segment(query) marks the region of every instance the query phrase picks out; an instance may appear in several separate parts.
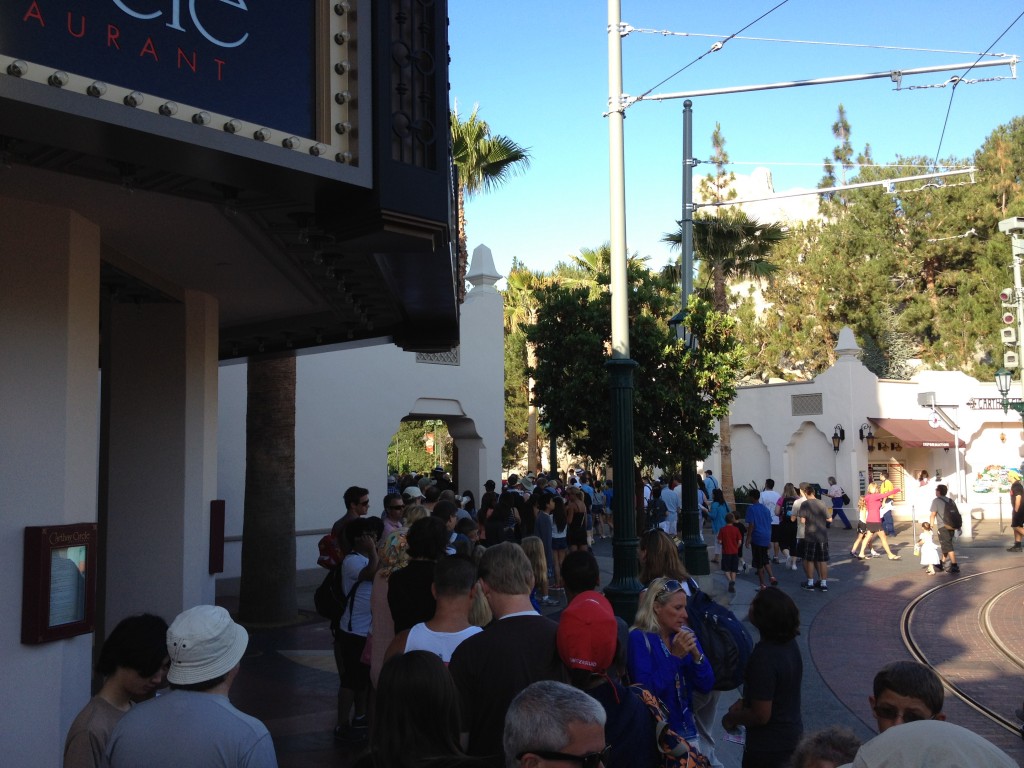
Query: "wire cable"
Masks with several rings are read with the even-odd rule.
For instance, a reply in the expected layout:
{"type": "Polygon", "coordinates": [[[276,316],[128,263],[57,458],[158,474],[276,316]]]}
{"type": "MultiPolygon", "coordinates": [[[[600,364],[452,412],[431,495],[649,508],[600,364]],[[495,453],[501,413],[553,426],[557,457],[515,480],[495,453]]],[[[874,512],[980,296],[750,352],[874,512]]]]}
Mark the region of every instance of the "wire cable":
{"type": "Polygon", "coordinates": [[[957,81],[953,82],[949,101],[942,129],[940,135],[939,143],[935,155],[935,163],[937,164],[951,112],[954,97],[956,93],[956,89],[960,82],[981,60],[1017,23],[1024,15],[1023,10],[1009,25],[986,49],[971,66],[960,77],[957,81]]]}
{"type": "Polygon", "coordinates": [[[782,0],[778,4],[749,23],[736,32],[713,44],[708,50],[686,65],[647,90],[628,105],[624,109],[642,100],[656,89],[675,77],[711,53],[715,52],[722,49],[726,43],[735,38],[744,31],[769,15],[779,8],[786,4],[790,0],[782,0]]]}
{"type": "MultiPolygon", "coordinates": [[[[1004,53],[980,53],[976,51],[967,51],[896,46],[872,44],[835,42],[744,36],[737,34],[728,37],[732,39],[763,42],[860,48],[913,52],[917,52],[1004,57],[1009,55],[1004,53]]],[[[651,34],[658,34],[662,36],[697,37],[717,38],[721,39],[722,35],[707,33],[678,32],[645,28],[629,27],[631,32],[651,34]]]]}

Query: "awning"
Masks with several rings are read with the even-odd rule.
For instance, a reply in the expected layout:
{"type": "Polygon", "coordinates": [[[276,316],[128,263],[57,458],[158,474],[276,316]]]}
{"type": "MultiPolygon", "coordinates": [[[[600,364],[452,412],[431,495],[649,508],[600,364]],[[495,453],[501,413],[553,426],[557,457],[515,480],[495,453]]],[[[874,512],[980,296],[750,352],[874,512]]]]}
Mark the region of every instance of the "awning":
{"type": "MultiPolygon", "coordinates": [[[[927,420],[919,419],[901,419],[868,417],[868,421],[880,429],[887,432],[908,447],[941,448],[952,448],[954,444],[954,436],[943,426],[932,427],[927,420]]],[[[961,448],[966,448],[966,442],[961,438],[959,444],[961,448]]]]}

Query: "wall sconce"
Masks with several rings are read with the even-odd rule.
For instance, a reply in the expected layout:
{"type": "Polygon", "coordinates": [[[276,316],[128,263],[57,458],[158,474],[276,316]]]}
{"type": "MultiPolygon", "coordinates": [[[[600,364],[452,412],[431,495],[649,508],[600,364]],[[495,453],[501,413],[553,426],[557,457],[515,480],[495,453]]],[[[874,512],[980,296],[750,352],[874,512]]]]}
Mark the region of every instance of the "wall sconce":
{"type": "Polygon", "coordinates": [[[869,440],[866,445],[867,449],[869,453],[873,452],[875,448],[874,443],[869,440]]]}
{"type": "Polygon", "coordinates": [[[845,432],[841,424],[837,424],[834,428],[834,432],[831,438],[832,446],[835,453],[839,452],[841,442],[845,441],[845,432]]]}
{"type": "Polygon", "coordinates": [[[863,423],[860,427],[858,431],[859,440],[863,441],[866,439],[870,441],[874,437],[873,433],[869,424],[863,423]]]}

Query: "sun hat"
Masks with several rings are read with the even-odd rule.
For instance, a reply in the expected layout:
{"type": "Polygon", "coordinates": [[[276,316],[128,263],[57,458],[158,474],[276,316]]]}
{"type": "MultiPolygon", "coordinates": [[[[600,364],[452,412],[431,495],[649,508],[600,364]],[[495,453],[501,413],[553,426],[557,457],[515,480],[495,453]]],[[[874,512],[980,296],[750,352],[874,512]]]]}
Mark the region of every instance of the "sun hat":
{"type": "Polygon", "coordinates": [[[564,664],[571,669],[579,669],[603,675],[614,661],[618,630],[614,612],[608,600],[597,591],[587,591],[578,595],[563,612],[559,621],[556,639],[559,654],[564,664]]]}
{"type": "Polygon", "coordinates": [[[893,726],[861,746],[853,762],[846,764],[840,768],[958,768],[962,766],[984,766],[988,768],[1013,768],[1016,762],[1010,756],[982,737],[967,729],[949,722],[936,720],[922,720],[893,726]]]}
{"type": "Polygon", "coordinates": [[[409,486],[401,493],[406,500],[413,501],[417,499],[423,498],[423,494],[418,486],[409,486]]]}
{"type": "Polygon", "coordinates": [[[166,677],[171,684],[188,685],[205,682],[224,675],[235,667],[244,655],[248,642],[248,633],[243,627],[235,623],[223,607],[209,605],[201,605],[186,610],[177,616],[167,631],[167,648],[171,663],[166,677]]]}
{"type": "Polygon", "coordinates": [[[520,483],[524,489],[528,492],[532,492],[534,490],[535,484],[533,480],[529,477],[525,477],[520,480],[520,483]]]}

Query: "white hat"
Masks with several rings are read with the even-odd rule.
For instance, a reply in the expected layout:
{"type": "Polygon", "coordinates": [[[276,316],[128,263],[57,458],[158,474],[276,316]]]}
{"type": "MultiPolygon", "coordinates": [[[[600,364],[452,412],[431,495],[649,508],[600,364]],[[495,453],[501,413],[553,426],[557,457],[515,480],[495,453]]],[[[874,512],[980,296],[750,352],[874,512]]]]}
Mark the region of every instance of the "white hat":
{"type": "Polygon", "coordinates": [[[419,487],[414,485],[406,488],[402,493],[402,494],[405,499],[410,501],[423,498],[423,494],[419,487]]]}
{"type": "Polygon", "coordinates": [[[167,631],[167,647],[170,663],[167,679],[171,684],[188,685],[209,681],[226,674],[238,664],[245,652],[248,642],[248,632],[234,621],[223,607],[208,605],[200,605],[187,610],[177,616],[167,631]]]}
{"type": "Polygon", "coordinates": [[[985,739],[969,730],[948,722],[935,720],[922,720],[893,726],[861,746],[853,762],[843,767],[862,768],[957,768],[963,766],[984,766],[988,768],[1013,768],[1016,761],[985,739]]]}

